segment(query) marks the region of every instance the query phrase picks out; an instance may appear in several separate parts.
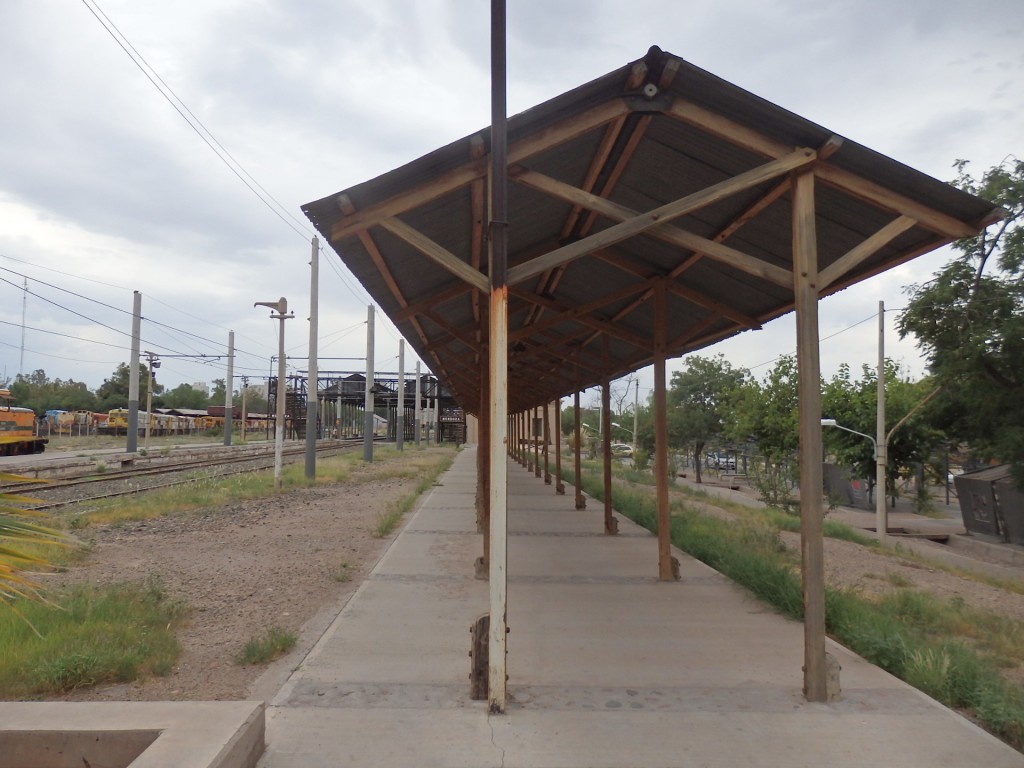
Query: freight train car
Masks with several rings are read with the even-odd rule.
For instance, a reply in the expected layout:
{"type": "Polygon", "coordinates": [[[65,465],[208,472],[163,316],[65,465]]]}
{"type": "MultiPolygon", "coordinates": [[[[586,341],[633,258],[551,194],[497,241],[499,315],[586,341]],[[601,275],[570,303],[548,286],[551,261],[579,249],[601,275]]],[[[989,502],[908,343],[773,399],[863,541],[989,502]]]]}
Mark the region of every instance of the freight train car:
{"type": "Polygon", "coordinates": [[[35,435],[36,414],[31,409],[14,406],[12,397],[8,389],[0,389],[0,455],[5,456],[40,453],[44,451],[47,439],[35,435]]]}

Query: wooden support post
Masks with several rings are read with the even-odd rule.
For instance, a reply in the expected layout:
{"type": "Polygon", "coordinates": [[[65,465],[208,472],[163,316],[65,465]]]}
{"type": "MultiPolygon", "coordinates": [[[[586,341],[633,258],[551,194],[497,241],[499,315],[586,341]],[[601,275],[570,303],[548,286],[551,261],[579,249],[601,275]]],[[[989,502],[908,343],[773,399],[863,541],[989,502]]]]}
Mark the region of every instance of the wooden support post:
{"type": "Polygon", "coordinates": [[[518,416],[518,445],[521,465],[529,471],[532,469],[526,443],[526,423],[527,417],[525,411],[521,411],[518,416]]]}
{"type": "Polygon", "coordinates": [[[561,409],[560,411],[561,398],[555,399],[555,436],[554,440],[555,452],[555,463],[556,467],[555,478],[555,491],[557,495],[565,495],[565,487],[563,481],[561,463],[561,409]]]}
{"type": "Polygon", "coordinates": [[[796,174],[793,180],[792,229],[793,233],[794,287],[797,327],[798,396],[799,402],[801,547],[804,611],[804,694],[810,702],[828,701],[827,668],[825,646],[825,620],[822,503],[822,458],[820,372],[818,337],[818,280],[813,172],[796,174]]]}
{"type": "Polygon", "coordinates": [[[659,580],[674,581],[671,552],[669,491],[668,486],[668,451],[666,393],[666,364],[665,341],[667,334],[667,296],[664,282],[659,282],[655,295],[655,343],[653,367],[654,379],[655,467],[658,545],[659,580]]]}
{"type": "Polygon", "coordinates": [[[574,454],[575,488],[575,509],[581,510],[586,508],[586,500],[583,494],[582,487],[581,452],[581,432],[580,409],[580,394],[578,390],[574,394],[574,415],[575,419],[574,424],[575,446],[574,454]]]}
{"type": "Polygon", "coordinates": [[[543,407],[542,427],[542,431],[544,470],[544,481],[546,485],[551,485],[552,481],[549,458],[549,449],[550,439],[549,428],[550,430],[549,417],[550,403],[546,403],[543,407]]]}
{"type": "Polygon", "coordinates": [[[602,415],[602,438],[604,513],[604,533],[611,535],[618,533],[618,522],[613,515],[612,495],[611,446],[610,381],[606,379],[602,384],[601,391],[602,415]]]}
{"type": "Polygon", "coordinates": [[[540,449],[540,439],[542,430],[539,428],[540,418],[538,415],[538,409],[536,406],[531,412],[531,426],[530,435],[533,447],[533,459],[534,473],[537,478],[542,476],[540,460],[541,456],[540,449]]]}

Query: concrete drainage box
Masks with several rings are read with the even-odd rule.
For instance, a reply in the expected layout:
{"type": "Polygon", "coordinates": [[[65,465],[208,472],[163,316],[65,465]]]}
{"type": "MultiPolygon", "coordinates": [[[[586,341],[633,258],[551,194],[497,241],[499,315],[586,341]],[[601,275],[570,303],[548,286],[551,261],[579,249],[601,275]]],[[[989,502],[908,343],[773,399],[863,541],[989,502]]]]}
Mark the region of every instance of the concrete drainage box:
{"type": "Polygon", "coordinates": [[[262,702],[118,702],[90,703],[0,702],[0,768],[186,768],[253,768],[264,750],[264,706],[262,702]]]}

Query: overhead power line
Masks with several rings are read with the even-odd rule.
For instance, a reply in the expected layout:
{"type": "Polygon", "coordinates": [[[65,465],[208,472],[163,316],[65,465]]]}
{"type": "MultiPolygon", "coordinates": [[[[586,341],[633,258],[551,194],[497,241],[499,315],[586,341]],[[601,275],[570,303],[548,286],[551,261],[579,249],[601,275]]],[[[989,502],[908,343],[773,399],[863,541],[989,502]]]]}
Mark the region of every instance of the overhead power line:
{"type": "MultiPolygon", "coordinates": [[[[96,0],[81,0],[88,10],[156,90],[172,107],[202,141],[221,161],[264,205],[278,219],[308,242],[314,234],[307,222],[299,218],[268,191],[224,146],[148,62],[110,18],[99,6],[96,0]]],[[[333,260],[327,259],[329,266],[358,301],[364,301],[370,297],[363,290],[364,297],[341,272],[333,260]]]]}

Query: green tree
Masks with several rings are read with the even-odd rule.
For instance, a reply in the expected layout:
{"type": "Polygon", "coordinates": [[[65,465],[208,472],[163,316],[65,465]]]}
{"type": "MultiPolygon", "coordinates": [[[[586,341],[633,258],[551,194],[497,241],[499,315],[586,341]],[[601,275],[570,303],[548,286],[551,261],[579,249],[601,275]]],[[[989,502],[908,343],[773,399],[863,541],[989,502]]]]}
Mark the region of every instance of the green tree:
{"type": "Polygon", "coordinates": [[[756,444],[759,459],[745,469],[765,503],[785,509],[792,508],[792,493],[798,482],[798,467],[792,456],[799,450],[797,362],[794,356],[788,355],[780,358],[761,382],[749,377],[733,393],[724,424],[726,435],[735,442],[741,443],[752,439],[756,444]]]}
{"type": "MultiPolygon", "coordinates": [[[[928,461],[933,452],[944,442],[944,433],[933,425],[931,402],[922,407],[936,388],[931,378],[914,381],[904,374],[897,364],[887,359],[885,363],[885,390],[886,434],[898,425],[888,443],[886,470],[886,492],[895,497],[898,479],[909,476],[928,461]]],[[[877,371],[868,365],[863,366],[860,379],[853,380],[848,366],[844,364],[833,378],[824,386],[822,396],[822,415],[834,419],[842,426],[877,438],[877,371]]],[[[874,482],[876,467],[873,445],[868,439],[839,429],[825,429],[823,437],[827,448],[840,464],[851,469],[855,476],[874,482]]]]}
{"type": "MultiPolygon", "coordinates": [[[[162,396],[164,407],[171,408],[183,408],[201,410],[206,410],[209,399],[205,392],[196,389],[190,385],[182,383],[162,396]]],[[[223,394],[221,400],[219,404],[223,404],[223,394]]]]}
{"type": "Polygon", "coordinates": [[[207,405],[222,406],[225,404],[226,392],[226,383],[224,378],[214,379],[212,389],[207,401],[207,405]]]}
{"type": "Polygon", "coordinates": [[[797,370],[795,356],[787,355],[780,358],[761,382],[749,377],[734,391],[725,423],[726,435],[735,442],[742,442],[752,438],[757,444],[759,453],[773,461],[781,461],[796,452],[799,447],[797,370]]]}
{"type": "Polygon", "coordinates": [[[669,445],[676,447],[688,446],[692,448],[697,483],[701,482],[701,459],[705,445],[710,440],[723,434],[725,418],[731,399],[750,374],[746,369],[733,368],[722,354],[712,357],[692,356],[686,359],[686,369],[673,372],[667,394],[667,422],[669,445]]]}
{"type": "Polygon", "coordinates": [[[1024,482],[1024,350],[1024,162],[1010,158],[976,179],[967,172],[967,162],[958,160],[955,185],[1006,209],[1003,221],[974,238],[960,240],[953,245],[958,254],[928,283],[911,287],[909,305],[897,323],[902,337],[913,334],[927,357],[932,376],[942,388],[935,405],[936,421],[953,440],[965,442],[983,458],[1012,463],[1018,482],[1024,482]]]}
{"type": "MultiPolygon", "coordinates": [[[[104,380],[96,392],[98,404],[98,410],[105,412],[113,408],[124,408],[128,406],[129,400],[131,375],[130,366],[126,363],[120,363],[110,377],[104,380]]],[[[147,397],[147,386],[150,379],[148,366],[140,362],[139,367],[139,404],[145,404],[147,397]]],[[[153,389],[154,395],[163,391],[163,387],[155,383],[153,389]]]]}

